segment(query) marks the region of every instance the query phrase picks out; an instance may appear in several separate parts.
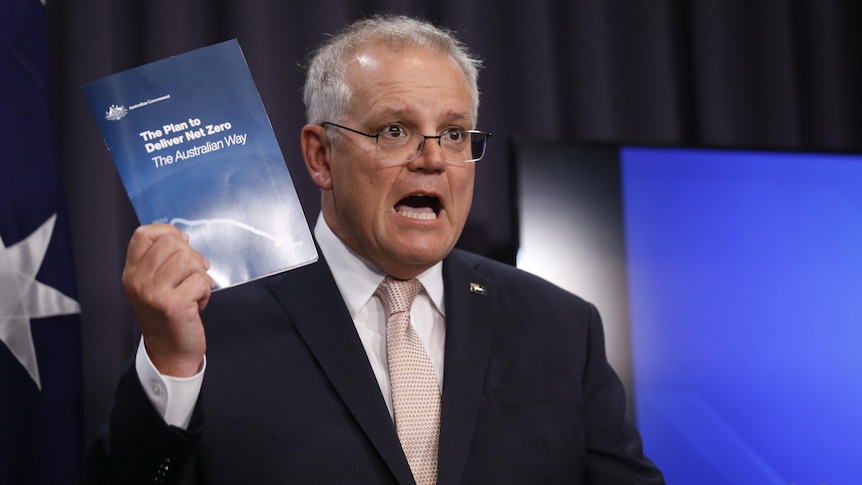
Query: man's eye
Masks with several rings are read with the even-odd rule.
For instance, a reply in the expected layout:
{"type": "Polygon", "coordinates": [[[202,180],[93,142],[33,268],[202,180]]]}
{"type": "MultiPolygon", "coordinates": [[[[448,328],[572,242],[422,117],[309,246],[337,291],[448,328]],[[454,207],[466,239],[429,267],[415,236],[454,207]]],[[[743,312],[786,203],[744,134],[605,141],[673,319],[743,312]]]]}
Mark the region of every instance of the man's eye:
{"type": "Polygon", "coordinates": [[[462,140],[465,134],[459,129],[451,129],[446,131],[441,135],[447,140],[453,142],[458,142],[462,140]]]}
{"type": "Polygon", "coordinates": [[[409,135],[407,131],[403,126],[397,125],[388,125],[383,128],[380,132],[380,136],[385,138],[392,139],[397,139],[402,137],[406,137],[409,135]]]}

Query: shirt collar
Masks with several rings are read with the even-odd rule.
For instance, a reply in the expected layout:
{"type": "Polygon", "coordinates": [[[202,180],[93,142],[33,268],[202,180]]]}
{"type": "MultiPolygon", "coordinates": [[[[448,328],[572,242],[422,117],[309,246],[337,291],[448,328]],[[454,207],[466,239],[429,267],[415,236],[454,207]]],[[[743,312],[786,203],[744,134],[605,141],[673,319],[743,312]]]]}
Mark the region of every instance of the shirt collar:
{"type": "MultiPolygon", "coordinates": [[[[314,235],[328,265],[352,318],[356,318],[359,311],[372,297],[376,289],[386,276],[381,270],[358,255],[348,247],[332,232],[321,213],[318,217],[314,230],[314,235]]],[[[441,314],[445,315],[443,292],[442,261],[417,276],[431,300],[441,314]]]]}

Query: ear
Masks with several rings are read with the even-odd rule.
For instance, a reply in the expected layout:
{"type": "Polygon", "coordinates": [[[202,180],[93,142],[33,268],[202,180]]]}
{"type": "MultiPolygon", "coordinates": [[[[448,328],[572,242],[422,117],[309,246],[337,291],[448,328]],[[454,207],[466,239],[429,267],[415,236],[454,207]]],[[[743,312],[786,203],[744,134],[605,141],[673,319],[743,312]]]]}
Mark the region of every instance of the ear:
{"type": "Polygon", "coordinates": [[[330,150],[329,140],[324,127],[313,124],[306,124],[301,131],[301,147],[306,167],[312,179],[317,186],[324,190],[330,190],[332,186],[332,182],[329,162],[330,150]]]}

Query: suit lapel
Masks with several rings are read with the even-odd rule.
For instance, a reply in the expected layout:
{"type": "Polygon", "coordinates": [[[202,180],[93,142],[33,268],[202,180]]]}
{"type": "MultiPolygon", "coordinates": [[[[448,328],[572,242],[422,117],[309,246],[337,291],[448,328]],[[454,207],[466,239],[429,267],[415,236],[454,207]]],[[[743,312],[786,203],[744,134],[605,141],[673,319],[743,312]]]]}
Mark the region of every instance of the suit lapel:
{"type": "Polygon", "coordinates": [[[480,273],[480,268],[469,265],[459,252],[455,251],[445,260],[443,269],[444,277],[446,316],[445,372],[442,398],[438,485],[459,484],[465,466],[475,426],[489,355],[496,303],[498,296],[496,282],[490,275],[480,273]]]}
{"type": "Polygon", "coordinates": [[[380,390],[354,325],[342,300],[338,289],[326,263],[322,256],[318,263],[293,270],[290,278],[270,278],[270,288],[290,316],[296,328],[314,355],[335,389],[400,483],[413,483],[412,475],[398,439],[393,423],[382,398],[374,399],[369,396],[380,396],[380,390]],[[286,284],[288,280],[300,284],[286,284]]]}

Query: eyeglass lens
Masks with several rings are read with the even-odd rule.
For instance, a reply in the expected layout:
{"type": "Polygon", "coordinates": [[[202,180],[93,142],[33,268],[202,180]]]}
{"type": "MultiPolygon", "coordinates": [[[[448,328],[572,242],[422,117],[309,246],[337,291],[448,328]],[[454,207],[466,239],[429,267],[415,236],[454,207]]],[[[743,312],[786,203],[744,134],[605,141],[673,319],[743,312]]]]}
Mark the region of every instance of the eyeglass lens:
{"type": "Polygon", "coordinates": [[[397,163],[410,162],[418,158],[426,143],[435,141],[442,147],[448,162],[472,162],[481,159],[485,151],[487,136],[483,133],[462,133],[465,138],[453,138],[445,133],[440,138],[432,137],[425,138],[422,134],[415,132],[410,132],[407,142],[395,141],[378,137],[377,143],[378,157],[385,163],[397,163]]]}

